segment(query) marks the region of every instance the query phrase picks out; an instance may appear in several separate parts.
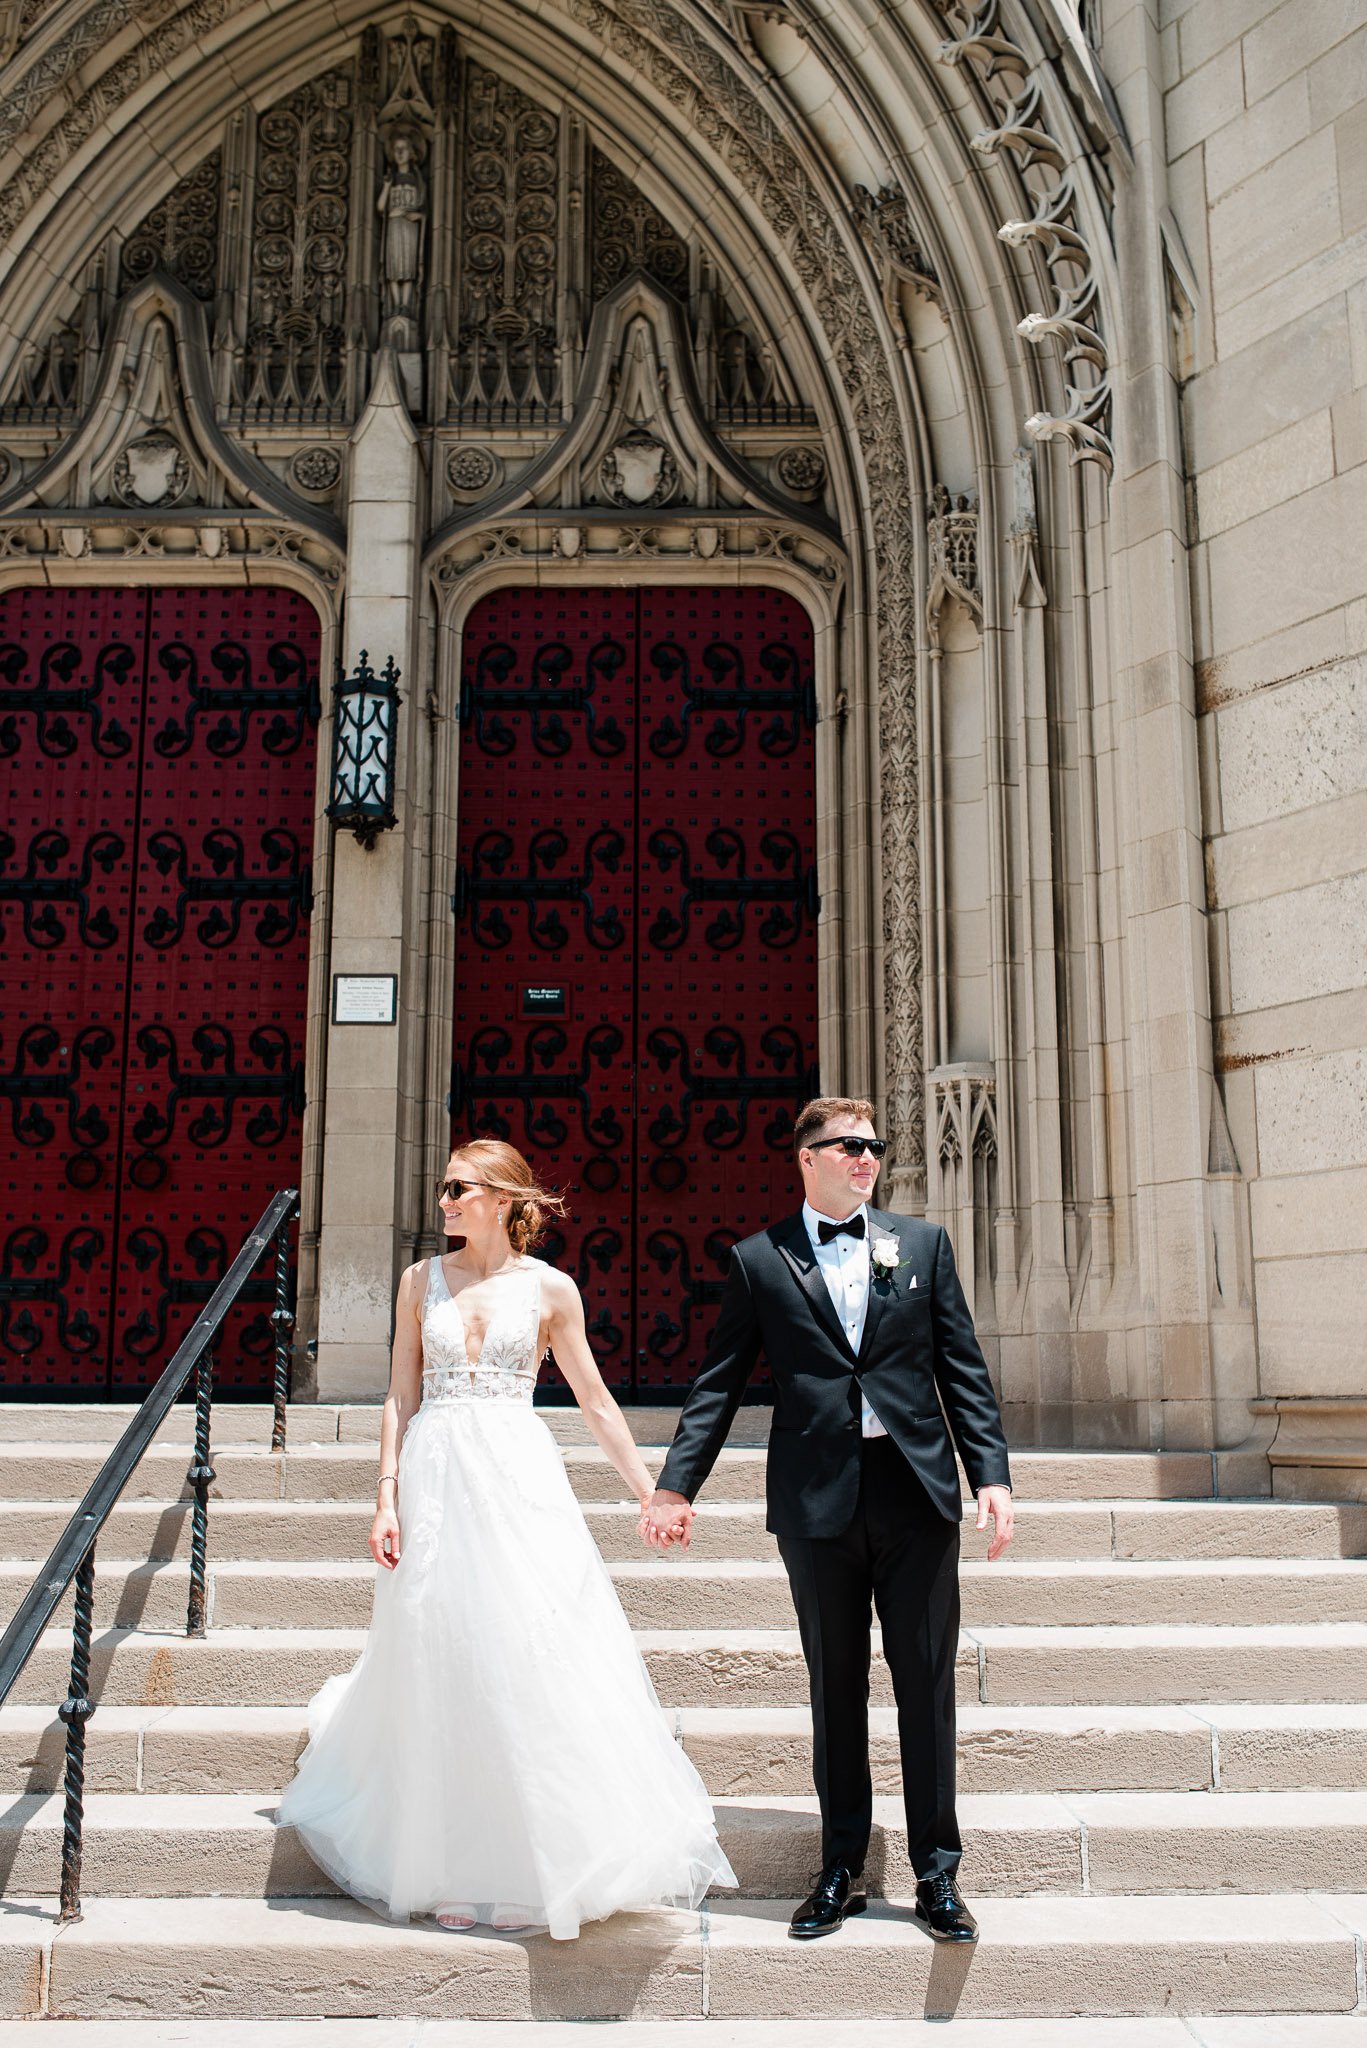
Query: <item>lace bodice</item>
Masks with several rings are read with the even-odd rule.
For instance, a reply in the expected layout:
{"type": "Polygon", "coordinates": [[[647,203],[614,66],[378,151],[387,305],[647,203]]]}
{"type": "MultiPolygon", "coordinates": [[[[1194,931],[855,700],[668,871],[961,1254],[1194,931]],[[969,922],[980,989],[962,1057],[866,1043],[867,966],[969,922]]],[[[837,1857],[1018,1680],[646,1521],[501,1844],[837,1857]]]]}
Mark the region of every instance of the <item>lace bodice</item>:
{"type": "Polygon", "coordinates": [[[465,1323],[458,1301],[447,1285],[440,1257],[431,1258],[421,1318],[424,1367],[422,1378],[423,1403],[499,1399],[531,1403],[538,1373],[542,1264],[530,1257],[497,1278],[496,1306],[488,1323],[477,1362],[469,1361],[465,1323]]]}

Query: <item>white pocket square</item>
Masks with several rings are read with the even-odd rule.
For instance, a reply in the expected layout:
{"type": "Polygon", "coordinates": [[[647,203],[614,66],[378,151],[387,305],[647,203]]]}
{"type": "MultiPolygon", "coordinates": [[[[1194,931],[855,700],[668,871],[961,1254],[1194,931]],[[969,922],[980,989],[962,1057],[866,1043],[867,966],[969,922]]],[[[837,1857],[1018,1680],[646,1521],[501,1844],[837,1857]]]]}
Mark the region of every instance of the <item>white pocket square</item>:
{"type": "Polygon", "coordinates": [[[910,1289],[916,1289],[918,1283],[916,1275],[912,1275],[909,1282],[910,1289]]]}

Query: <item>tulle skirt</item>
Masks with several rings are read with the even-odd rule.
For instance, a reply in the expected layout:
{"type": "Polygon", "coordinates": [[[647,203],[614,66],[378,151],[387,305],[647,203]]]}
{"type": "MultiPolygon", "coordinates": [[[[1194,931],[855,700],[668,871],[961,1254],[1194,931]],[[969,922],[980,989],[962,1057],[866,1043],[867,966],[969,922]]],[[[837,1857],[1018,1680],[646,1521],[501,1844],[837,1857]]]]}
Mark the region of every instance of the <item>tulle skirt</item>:
{"type": "Polygon", "coordinates": [[[310,1703],[310,1741],[276,1817],[296,1829],[314,1860],[342,1889],[397,1921],[455,1902],[473,1904],[482,1920],[499,1904],[517,1904],[556,1938],[574,1938],[582,1922],[653,1905],[696,1906],[712,1884],[734,1885],[703,1783],[665,1722],[616,1594],[570,1487],[558,1446],[528,1403],[471,1399],[424,1404],[405,1434],[400,1462],[401,1561],[394,1571],[378,1571],[368,1644],[351,1673],[330,1679],[310,1703]]]}

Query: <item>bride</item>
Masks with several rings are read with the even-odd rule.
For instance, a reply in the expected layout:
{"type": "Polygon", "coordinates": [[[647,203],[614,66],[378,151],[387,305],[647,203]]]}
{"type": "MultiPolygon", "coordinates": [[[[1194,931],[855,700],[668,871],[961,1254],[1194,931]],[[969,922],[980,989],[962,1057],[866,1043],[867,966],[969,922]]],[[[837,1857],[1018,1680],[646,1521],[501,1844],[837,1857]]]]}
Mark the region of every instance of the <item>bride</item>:
{"type": "Polygon", "coordinates": [[[453,1154],[439,1192],[446,1233],[464,1245],[407,1269],[399,1286],[390,1385],[382,1416],[378,1500],[369,1543],[379,1569],[368,1643],[351,1673],[330,1679],[310,1704],[310,1740],[277,1814],[343,1889],[396,1920],[431,1913],[444,1929],[545,1927],[557,1939],[575,1938],[582,1922],[653,1904],[698,1905],[712,1883],[735,1884],[701,1779],[669,1731],[612,1585],[571,1489],[557,1445],[531,1405],[539,1362],[549,1344],[601,1448],[644,1509],[654,1484],[587,1345],[582,1302],[573,1280],[528,1256],[548,1208],[558,1208],[511,1144],[479,1139],[453,1154]]]}

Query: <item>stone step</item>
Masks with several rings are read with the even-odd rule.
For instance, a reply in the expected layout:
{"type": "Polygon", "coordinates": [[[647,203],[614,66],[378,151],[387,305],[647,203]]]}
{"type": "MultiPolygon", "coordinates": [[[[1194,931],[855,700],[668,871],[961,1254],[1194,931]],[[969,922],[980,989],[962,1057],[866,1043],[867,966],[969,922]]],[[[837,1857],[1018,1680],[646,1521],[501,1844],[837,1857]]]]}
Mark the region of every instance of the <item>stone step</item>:
{"type": "MultiPolygon", "coordinates": [[[[41,2048],[584,2048],[585,2024],[571,2020],[327,2020],[325,2037],[315,2020],[65,2020],[45,2018],[41,2048]]],[[[1300,2014],[1292,2016],[1070,2017],[988,2019],[956,2017],[952,2048],[1367,2048],[1367,2015],[1300,2014]]],[[[704,2048],[908,2048],[910,2022],[904,2018],[826,2018],[814,2020],[714,2019],[699,2038],[704,2048]]],[[[675,2020],[615,2021],[611,2048],[688,2048],[690,2038],[675,2020]]],[[[34,2048],[30,2021],[0,2021],[0,2048],[34,2048]]]]}
{"type": "MultiPolygon", "coordinates": [[[[278,1455],[260,1446],[231,1443],[212,1447],[216,1479],[210,1490],[212,1499],[251,1502],[352,1502],[374,1504],[377,1464],[373,1444],[305,1445],[278,1455]]],[[[105,1452],[85,1442],[69,1445],[0,1443],[0,1501],[77,1501],[99,1472],[105,1452]]],[[[131,1475],[122,1499],[170,1504],[187,1498],[188,1445],[153,1443],[131,1475]]],[[[596,1446],[569,1445],[565,1450],[566,1467],[577,1494],[585,1501],[620,1502],[625,1494],[621,1479],[596,1446]]],[[[716,1500],[753,1502],[763,1495],[763,1452],[755,1449],[723,1450],[709,1489],[716,1500]]],[[[659,1447],[642,1450],[648,1468],[657,1472],[666,1454],[659,1447]]]]}
{"type": "MultiPolygon", "coordinates": [[[[1273,1560],[1358,1558],[1367,1553],[1367,1505],[1210,1501],[1192,1502],[1019,1502],[1011,1562],[1091,1560],[1183,1562],[1256,1558],[1273,1560]]],[[[215,1501],[210,1516],[210,1553],[220,1561],[363,1559],[374,1504],[368,1499],[345,1502],[233,1500],[215,1501]]],[[[101,1541],[111,1557],[156,1560],[189,1555],[191,1503],[132,1500],[116,1505],[101,1541]]],[[[705,1497],[694,1526],[690,1559],[775,1560],[778,1553],[760,1502],[709,1503],[705,1497]]],[[[71,1516],[68,1502],[0,1501],[0,1561],[19,1561],[49,1553],[71,1516]]],[[[605,1559],[632,1562],[642,1557],[634,1502],[587,1502],[585,1516],[605,1559]]],[[[964,1551],[973,1541],[974,1505],[965,1503],[964,1551]]]]}
{"type": "MultiPolygon", "coordinates": [[[[958,1953],[935,1947],[912,1922],[906,1899],[876,1904],[828,1941],[798,1946],[786,1937],[790,1903],[722,1903],[693,1914],[622,1915],[563,1944],[539,1936],[445,1935],[426,1924],[395,1928],[345,1901],[90,1899],[82,1920],[60,1930],[20,1899],[0,1923],[0,1989],[11,2013],[94,2019],[135,2006],[139,2020],[391,2016],[478,2019],[711,2018],[707,2038],[724,2044],[715,2022],[756,2016],[809,2022],[908,2017],[1023,2020],[1067,2014],[1348,2013],[1358,2002],[1358,1940],[1367,1921],[1367,1898],[1224,1895],[1211,1897],[983,1899],[977,1951],[958,1953]]],[[[1312,2048],[1313,2036],[1263,2037],[1209,2036],[1212,2048],[1312,2048]]],[[[1065,2048],[1032,2031],[1003,2034],[1011,2048],[1065,2048]]]]}
{"type": "MultiPolygon", "coordinates": [[[[138,1410],[133,1404],[89,1403],[0,1402],[0,1443],[87,1443],[111,1447],[138,1410]]],[[[292,1402],[287,1405],[286,1438],[289,1448],[333,1443],[378,1445],[383,1403],[336,1404],[292,1402]]],[[[213,1407],[212,1432],[215,1443],[268,1447],[274,1418],[271,1404],[217,1401],[213,1407]]],[[[638,1443],[664,1447],[672,1440],[679,1418],[680,1408],[622,1404],[622,1411],[638,1443]]],[[[577,1406],[538,1406],[537,1413],[561,1444],[588,1445],[594,1442],[577,1406]]],[[[737,1413],[728,1438],[733,1445],[760,1445],[766,1441],[773,1413],[769,1405],[745,1405],[737,1413]]],[[[157,1434],[157,1443],[189,1445],[193,1439],[194,1404],[189,1398],[176,1403],[157,1434]]]]}
{"type": "MultiPolygon", "coordinates": [[[[1211,1463],[1209,1453],[1082,1452],[1018,1452],[1013,1458],[1013,1484],[1023,1499],[1061,1501],[1210,1499],[1211,1463]]],[[[214,1446],[217,1498],[263,1500],[374,1500],[376,1449],[371,1443],[305,1444],[278,1455],[259,1445],[227,1443],[214,1446]]],[[[99,1471],[105,1452],[88,1442],[0,1442],[0,1500],[77,1500],[99,1471]]],[[[184,1495],[187,1444],[154,1443],[132,1474],[124,1498],[170,1502],[184,1495]]],[[[724,1449],[706,1486],[704,1503],[763,1499],[765,1450],[753,1446],[724,1449]]],[[[572,1443],[565,1448],[566,1466],[581,1500],[621,1500],[623,1484],[598,1447],[572,1443]]],[[[660,1447],[642,1447],[646,1467],[657,1473],[666,1453],[660,1447]]]]}
{"type": "MultiPolygon", "coordinates": [[[[956,1657],[959,1702],[1014,1706],[1236,1703],[1359,1704],[1367,1695],[1367,1625],[1329,1623],[1254,1627],[1069,1627],[974,1629],[963,1632],[956,1657]]],[[[365,1642],[363,1629],[218,1629],[196,1642],[175,1631],[112,1629],[97,1634],[92,1651],[92,1696],[111,1705],[296,1705],[305,1703],[328,1676],[351,1667],[365,1642]]],[[[661,1701],[673,1707],[798,1707],[808,1698],[797,1630],[635,1630],[636,1638],[661,1701]]],[[[71,1648],[69,1631],[47,1630],[11,1694],[13,1703],[56,1703],[66,1695],[71,1648]]],[[[876,1705],[892,1705],[890,1684],[875,1630],[871,1693],[876,1705]]]]}
{"type": "MultiPolygon", "coordinates": [[[[1334,1792],[967,1795],[958,1805],[965,1846],[964,1882],[975,1895],[1208,1893],[1237,1889],[1244,1873],[1255,1868],[1266,1892],[1352,1889],[1367,1866],[1367,1792],[1334,1792]]],[[[92,1793],[86,1798],[82,1889],[85,1896],[329,1896],[338,1889],[312,1862],[293,1830],[273,1825],[276,1791],[241,1795],[92,1793]]],[[[746,1898],[784,1897],[820,1860],[820,1820],[815,1797],[767,1797],[762,1800],[716,1800],[718,1834],[746,1898]]],[[[24,1794],[0,1811],[0,1851],[8,1889],[31,1895],[56,1894],[60,1871],[64,1803],[59,1795],[24,1794]]],[[[874,1896],[909,1883],[901,1800],[879,1795],[863,1883],[874,1896]]]]}
{"type": "MultiPolygon", "coordinates": [[[[134,1404],[0,1402],[0,1443],[114,1444],[137,1412],[134,1404]]],[[[340,1443],[378,1445],[383,1404],[378,1401],[364,1404],[317,1404],[294,1402],[287,1404],[286,1438],[289,1448],[340,1443]]],[[[212,1412],[212,1435],[216,1444],[268,1447],[275,1418],[271,1404],[217,1401],[212,1412]]],[[[638,1443],[667,1447],[679,1421],[680,1408],[623,1404],[622,1411],[638,1443]]],[[[537,1413],[560,1443],[586,1446],[594,1442],[578,1409],[571,1405],[538,1407],[537,1413]]],[[[743,1405],[734,1419],[728,1440],[734,1445],[762,1445],[767,1439],[773,1410],[766,1405],[743,1405]]],[[[174,1405],[156,1436],[158,1444],[191,1444],[194,1430],[194,1401],[186,1399],[174,1405]]]]}
{"type": "MultiPolygon", "coordinates": [[[[1054,1497],[1152,1499],[1211,1495],[1219,1454],[1196,1451],[1131,1451],[1043,1450],[1015,1447],[1011,1454],[1017,1491],[1039,1498],[1045,1490],[1034,1481],[1045,1472],[1054,1475],[1054,1497]]],[[[112,1445],[137,1411],[132,1403],[0,1402],[0,1444],[112,1445]]],[[[287,1444],[291,1449],[338,1444],[378,1446],[383,1402],[337,1404],[292,1402],[287,1405],[287,1444]]],[[[267,1448],[272,1433],[273,1411],[270,1404],[219,1402],[213,1410],[212,1432],[215,1444],[267,1448]]],[[[680,1416],[680,1407],[622,1403],[620,1408],[638,1444],[663,1448],[672,1441],[680,1416]]],[[[762,1447],[767,1441],[774,1410],[765,1403],[744,1404],[735,1415],[728,1436],[729,1447],[762,1447]]],[[[537,1414],[561,1444],[588,1447],[594,1442],[580,1411],[574,1405],[538,1406],[537,1414]]],[[[184,1399],[168,1414],[156,1442],[190,1445],[193,1434],[194,1403],[184,1399]]]]}
{"type": "MultiPolygon", "coordinates": [[[[1367,1784],[1367,1705],[1000,1707],[969,1703],[958,1706],[958,1784],[961,1794],[1080,1793],[1099,1791],[1316,1790],[1339,1786],[1355,1792],[1367,1784]]],[[[811,1789],[811,1719],[806,1707],[681,1710],[674,1716],[679,1735],[711,1794],[730,1797],[805,1796],[811,1789]]],[[[870,1756],[875,1793],[897,1797],[901,1785],[895,1709],[874,1706],[870,1712],[870,1756]]],[[[47,1742],[55,1747],[61,1725],[49,1714],[47,1742]]]]}
{"type": "MultiPolygon", "coordinates": [[[[1367,1623],[1367,1560],[1235,1560],[1132,1563],[1094,1560],[987,1564],[970,1558],[961,1568],[962,1619],[968,1628],[1182,1625],[1254,1625],[1271,1613],[1290,1623],[1367,1623]]],[[[660,1558],[641,1553],[638,1561],[612,1563],[610,1571],[630,1623],[643,1629],[784,1628],[795,1618],[786,1572],[779,1562],[660,1558]]],[[[376,1566],[368,1559],[337,1562],[211,1561],[206,1577],[209,1622],[222,1628],[365,1627],[371,1618],[376,1566]]],[[[174,1628],[187,1611],[189,1568],[186,1562],[131,1563],[111,1558],[96,1562],[95,1625],[174,1628]]],[[[41,1567],[33,1561],[0,1563],[0,1612],[12,1612],[41,1567]]]]}
{"type": "MultiPolygon", "coordinates": [[[[584,2048],[584,2022],[572,2019],[327,2019],[325,2041],[317,2019],[44,2019],[42,2048],[584,2048]]],[[[1192,2015],[1189,2019],[957,2019],[952,2048],[1290,2048],[1286,2018],[1192,2015]]],[[[900,2019],[714,2019],[699,2038],[706,2048],[908,2048],[911,2021],[900,2019]]],[[[1295,2048],[1367,2048],[1367,2018],[1297,2012],[1295,2048]]],[[[627,2019],[613,2023],[613,2048],[690,2048],[677,2019],[627,2019]]],[[[0,2019],[0,2048],[34,2048],[30,2019],[0,2019]]]]}
{"type": "MultiPolygon", "coordinates": [[[[962,1794],[1152,1791],[1359,1789],[1367,1780],[1367,1706],[995,1708],[966,1703],[958,1715],[958,1785],[962,1794]]],[[[303,1707],[178,1707],[102,1705],[87,1728],[86,1783],[88,1790],[127,1793],[234,1793],[278,1789],[288,1782],[308,1735],[303,1707]]],[[[812,1789],[811,1720],[806,1707],[662,1710],[713,1795],[720,1797],[806,1796],[812,1789]]],[[[0,1717],[0,1793],[47,1792],[62,1787],[66,1730],[49,1705],[9,1706],[0,1717]]],[[[875,1793],[898,1796],[900,1772],[895,1709],[875,1706],[870,1712],[870,1754],[875,1793]]]]}
{"type": "MultiPolygon", "coordinates": [[[[330,1675],[350,1669],[364,1646],[365,1631],[324,1629],[252,1630],[214,1628],[201,1640],[188,1640],[183,1633],[114,1628],[96,1635],[91,1656],[91,1697],[110,1705],[303,1706],[330,1675]]],[[[804,1706],[809,1696],[797,1630],[786,1630],[635,1631],[637,1643],[660,1699],[671,1706],[804,1706]]],[[[66,1697],[71,1651],[70,1631],[47,1630],[11,1693],[11,1704],[55,1703],[66,1697]]],[[[980,1698],[980,1657],[978,1648],[964,1637],[956,1659],[957,1696],[966,1703],[980,1698]]],[[[892,1705],[891,1683],[875,1632],[871,1678],[872,1696],[877,1704],[892,1705]]]]}
{"type": "MultiPolygon", "coordinates": [[[[813,1944],[813,1967],[804,1968],[787,1936],[785,1905],[719,1902],[707,1911],[709,2013],[713,2019],[761,2013],[795,2019],[872,2017],[895,2011],[926,2017],[1039,2017],[1083,2013],[1140,2015],[1280,2010],[1300,2017],[1311,2011],[1346,2013],[1357,2005],[1357,1950],[1367,1918],[1367,1898],[1303,1897],[1227,1896],[983,1900],[978,1915],[982,1940],[969,1956],[937,1948],[919,1934],[901,1897],[848,1922],[838,1938],[813,1944]],[[1354,1943],[1351,1973],[1344,1938],[1354,1943]]],[[[1272,2036],[1277,2048],[1303,2048],[1299,2031],[1272,2036]]]]}

